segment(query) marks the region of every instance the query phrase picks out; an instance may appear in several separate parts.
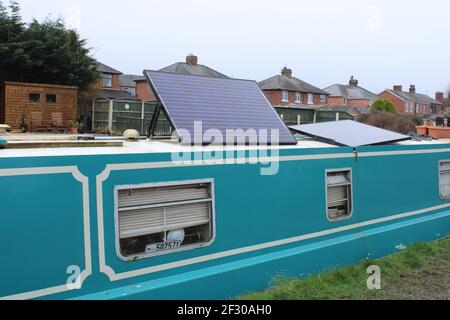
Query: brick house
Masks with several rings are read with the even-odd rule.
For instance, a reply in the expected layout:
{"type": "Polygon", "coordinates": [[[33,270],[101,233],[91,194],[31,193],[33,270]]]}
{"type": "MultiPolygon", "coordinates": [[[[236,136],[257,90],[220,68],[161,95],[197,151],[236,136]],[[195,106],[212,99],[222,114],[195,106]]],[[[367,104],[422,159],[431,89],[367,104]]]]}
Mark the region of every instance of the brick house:
{"type": "MultiPolygon", "coordinates": [[[[142,101],[155,101],[156,98],[147,80],[144,76],[140,75],[123,74],[119,71],[115,69],[98,62],[97,65],[97,70],[100,72],[101,76],[97,84],[102,90],[104,98],[112,99],[125,98],[130,98],[134,97],[142,101]]],[[[204,65],[198,64],[198,57],[191,54],[186,57],[186,62],[178,62],[164,68],[160,69],[160,71],[184,74],[197,75],[222,78],[228,78],[227,76],[219,72],[204,65]]]]}
{"type": "Polygon", "coordinates": [[[328,111],[346,113],[356,118],[364,114],[367,114],[371,112],[371,107],[367,105],[365,106],[359,106],[339,105],[330,105],[332,104],[325,106],[319,108],[320,111],[328,111]]]}
{"type": "Polygon", "coordinates": [[[443,92],[436,92],[435,96],[435,100],[436,100],[442,103],[441,113],[446,115],[447,114],[450,112],[450,92],[449,90],[447,98],[445,97],[443,92]]]}
{"type": "MultiPolygon", "coordinates": [[[[159,70],[159,71],[166,72],[183,74],[204,76],[220,78],[229,78],[229,77],[207,66],[198,63],[198,56],[191,54],[186,57],[186,62],[178,62],[166,67],[159,70]]],[[[156,99],[154,94],[149,84],[143,76],[141,79],[136,80],[136,90],[137,96],[140,100],[147,101],[155,101],[156,99]]]]}
{"type": "Polygon", "coordinates": [[[417,93],[415,85],[410,86],[409,92],[402,91],[402,85],[395,85],[391,91],[391,89],[387,89],[378,95],[379,98],[385,100],[389,101],[393,104],[396,110],[399,113],[420,116],[424,116],[432,114],[436,114],[442,107],[442,103],[423,94],[417,93]]]}
{"type": "Polygon", "coordinates": [[[260,82],[259,85],[262,90],[271,104],[275,106],[290,107],[318,107],[326,105],[328,102],[329,93],[301,80],[292,76],[292,70],[285,67],[280,74],[267,79],[260,82]]]}
{"type": "Polygon", "coordinates": [[[100,95],[98,98],[114,99],[125,98],[131,98],[135,96],[135,84],[133,80],[130,81],[130,78],[139,77],[139,76],[128,75],[124,75],[119,71],[102,63],[97,62],[97,70],[101,75],[97,81],[96,88],[100,89],[100,95]]]}
{"type": "Polygon", "coordinates": [[[361,107],[365,107],[370,106],[378,99],[377,95],[373,93],[366,89],[359,86],[359,82],[352,75],[348,85],[342,84],[336,84],[323,89],[325,91],[329,93],[328,102],[329,105],[338,106],[361,107]]]}
{"type": "Polygon", "coordinates": [[[69,121],[75,121],[77,116],[77,102],[78,88],[73,86],[10,82],[5,82],[0,89],[0,123],[4,123],[10,126],[12,130],[20,129],[22,120],[27,124],[29,130],[61,129],[66,129],[69,121]]]}
{"type": "Polygon", "coordinates": [[[146,78],[142,77],[141,79],[135,81],[136,85],[136,94],[139,99],[143,101],[156,101],[156,98],[146,78]]]}
{"type": "Polygon", "coordinates": [[[121,90],[128,93],[133,96],[137,96],[137,82],[140,81],[145,80],[144,76],[128,74],[121,74],[119,77],[119,85],[121,90]]]}

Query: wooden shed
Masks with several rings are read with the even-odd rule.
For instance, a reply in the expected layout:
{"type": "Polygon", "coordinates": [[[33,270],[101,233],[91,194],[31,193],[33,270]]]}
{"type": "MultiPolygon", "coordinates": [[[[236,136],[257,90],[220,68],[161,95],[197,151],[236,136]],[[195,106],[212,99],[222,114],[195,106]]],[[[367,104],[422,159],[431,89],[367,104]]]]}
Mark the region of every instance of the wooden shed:
{"type": "Polygon", "coordinates": [[[2,86],[0,92],[0,123],[8,124],[13,130],[20,129],[24,123],[29,131],[58,130],[66,129],[69,121],[76,121],[77,113],[77,101],[78,87],[70,86],[43,84],[11,82],[5,82],[2,86]]]}

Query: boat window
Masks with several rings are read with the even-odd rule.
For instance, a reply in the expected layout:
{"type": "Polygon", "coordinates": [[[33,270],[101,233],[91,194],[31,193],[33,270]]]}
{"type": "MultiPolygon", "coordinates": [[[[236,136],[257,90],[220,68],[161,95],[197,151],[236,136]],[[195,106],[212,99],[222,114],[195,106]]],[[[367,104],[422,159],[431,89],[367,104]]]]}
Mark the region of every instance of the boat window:
{"type": "Polygon", "coordinates": [[[118,191],[118,233],[120,248],[120,256],[128,260],[133,260],[185,249],[208,245],[213,241],[213,207],[212,182],[191,184],[122,189],[118,191]]]}
{"type": "Polygon", "coordinates": [[[441,198],[445,199],[450,198],[450,161],[441,161],[439,165],[439,176],[440,190],[440,194],[441,198]]]}
{"type": "Polygon", "coordinates": [[[328,171],[326,176],[327,196],[327,209],[328,219],[331,221],[336,221],[344,219],[350,218],[352,211],[352,177],[351,170],[343,170],[341,171],[328,171]]]}

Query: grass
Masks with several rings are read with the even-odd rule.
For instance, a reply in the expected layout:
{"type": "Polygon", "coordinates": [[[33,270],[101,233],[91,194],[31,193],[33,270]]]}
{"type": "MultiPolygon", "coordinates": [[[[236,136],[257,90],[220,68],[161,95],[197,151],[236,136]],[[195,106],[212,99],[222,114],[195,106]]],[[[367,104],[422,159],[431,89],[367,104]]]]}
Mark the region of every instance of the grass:
{"type": "Polygon", "coordinates": [[[256,293],[249,293],[237,298],[244,300],[370,300],[430,300],[437,299],[450,300],[450,238],[429,244],[418,244],[398,253],[376,261],[368,261],[360,264],[329,271],[319,275],[314,275],[304,279],[293,279],[281,277],[274,279],[272,286],[264,291],[256,293]],[[367,268],[372,265],[378,265],[381,270],[381,290],[368,290],[367,285],[367,268]]]}

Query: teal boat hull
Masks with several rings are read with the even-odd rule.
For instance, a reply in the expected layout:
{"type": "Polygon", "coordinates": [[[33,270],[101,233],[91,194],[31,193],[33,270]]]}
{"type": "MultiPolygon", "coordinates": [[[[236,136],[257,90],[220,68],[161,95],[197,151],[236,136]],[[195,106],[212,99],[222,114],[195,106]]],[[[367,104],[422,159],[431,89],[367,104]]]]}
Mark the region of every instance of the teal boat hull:
{"type": "MultiPolygon", "coordinates": [[[[281,149],[278,174],[262,175],[263,163],[219,163],[197,161],[189,164],[174,163],[170,153],[157,153],[21,157],[0,157],[0,189],[2,193],[0,220],[0,239],[4,246],[0,267],[0,297],[8,299],[229,299],[243,293],[266,288],[276,276],[304,277],[333,268],[383,257],[418,242],[428,242],[447,237],[450,233],[450,201],[439,196],[439,161],[450,159],[450,145],[425,145],[421,146],[386,146],[382,147],[301,149],[297,148],[281,149]],[[214,180],[215,233],[212,245],[134,261],[125,261],[117,255],[114,190],[118,186],[181,181],[214,180]],[[333,222],[327,219],[325,172],[334,169],[352,169],[353,213],[349,219],[333,222]],[[80,272],[80,288],[66,284],[77,267],[80,272]]],[[[198,153],[197,160],[205,154],[198,153]]]]}

